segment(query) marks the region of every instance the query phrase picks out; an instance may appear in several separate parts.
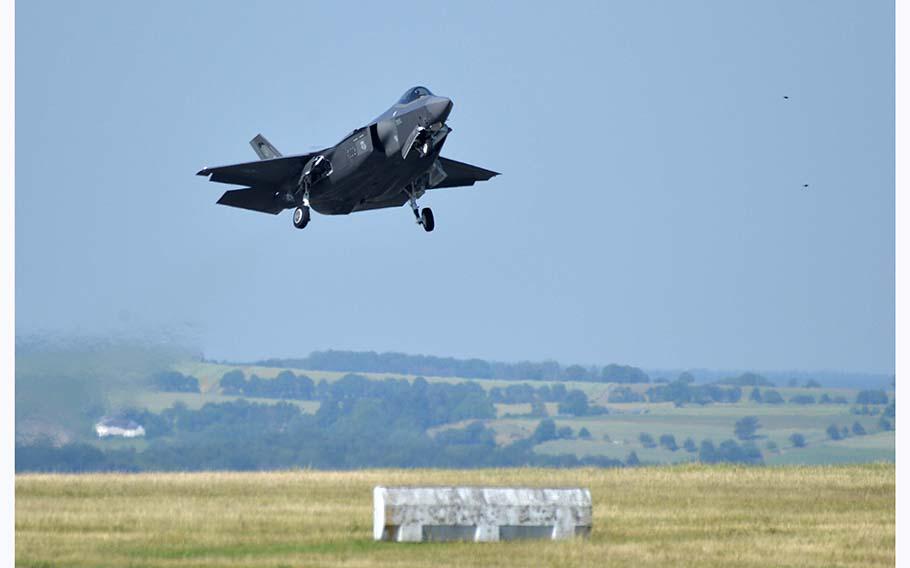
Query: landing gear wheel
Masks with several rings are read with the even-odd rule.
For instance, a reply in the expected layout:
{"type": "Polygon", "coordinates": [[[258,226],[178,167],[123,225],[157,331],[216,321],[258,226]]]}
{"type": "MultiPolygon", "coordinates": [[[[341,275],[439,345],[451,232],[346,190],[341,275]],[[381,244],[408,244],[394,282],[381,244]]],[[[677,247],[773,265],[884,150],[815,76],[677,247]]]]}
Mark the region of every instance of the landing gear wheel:
{"type": "Polygon", "coordinates": [[[426,232],[430,232],[434,230],[435,224],[433,213],[430,208],[422,208],[420,215],[420,222],[426,232]]]}
{"type": "Polygon", "coordinates": [[[297,207],[294,212],[293,217],[293,224],[297,229],[301,229],[305,228],[310,220],[310,209],[306,206],[301,207],[297,207]]]}

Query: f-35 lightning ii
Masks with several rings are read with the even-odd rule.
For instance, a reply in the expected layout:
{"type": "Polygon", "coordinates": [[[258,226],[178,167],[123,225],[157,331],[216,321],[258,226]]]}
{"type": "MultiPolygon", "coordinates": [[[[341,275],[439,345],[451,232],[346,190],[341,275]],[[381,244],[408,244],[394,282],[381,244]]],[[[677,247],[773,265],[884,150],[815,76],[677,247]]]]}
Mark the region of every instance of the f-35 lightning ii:
{"type": "Polygon", "coordinates": [[[399,206],[409,203],[419,224],[428,232],[434,229],[435,223],[431,208],[418,208],[417,200],[429,189],[471,186],[478,181],[487,181],[498,173],[443,157],[439,154],[451,130],[445,123],[454,105],[450,99],[433,95],[427,88],[418,86],[408,90],[393,106],[367,125],[355,130],[335,146],[307,154],[284,156],[260,134],[249,142],[261,160],[252,162],[203,169],[196,175],[209,176],[209,181],[248,186],[226,191],[216,203],[273,214],[293,208],[293,225],[300,230],[310,222],[310,208],[327,215],[345,215],[353,212],[399,206]]]}

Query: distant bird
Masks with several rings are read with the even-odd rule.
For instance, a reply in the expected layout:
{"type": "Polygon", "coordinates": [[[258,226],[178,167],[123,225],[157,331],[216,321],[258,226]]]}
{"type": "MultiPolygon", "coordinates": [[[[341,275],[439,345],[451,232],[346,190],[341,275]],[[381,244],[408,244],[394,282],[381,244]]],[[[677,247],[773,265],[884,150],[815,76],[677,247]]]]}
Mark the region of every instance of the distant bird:
{"type": "Polygon", "coordinates": [[[788,100],[789,100],[789,96],[785,95],[784,94],[783,99],[788,100]]]}
{"type": "Polygon", "coordinates": [[[809,186],[809,184],[803,184],[803,186],[801,186],[805,189],[807,189],[809,186]]]}

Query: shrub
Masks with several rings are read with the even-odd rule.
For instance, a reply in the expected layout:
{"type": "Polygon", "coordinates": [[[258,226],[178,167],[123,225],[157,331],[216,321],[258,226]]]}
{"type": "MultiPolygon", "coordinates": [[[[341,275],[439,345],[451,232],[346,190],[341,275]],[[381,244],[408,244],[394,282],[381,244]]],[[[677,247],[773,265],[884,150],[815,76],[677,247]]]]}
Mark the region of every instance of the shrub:
{"type": "Polygon", "coordinates": [[[196,377],[188,376],[176,371],[166,371],[154,375],[152,379],[153,384],[156,389],[163,392],[187,392],[200,393],[199,381],[196,377]]]}
{"type": "Polygon", "coordinates": [[[545,404],[540,401],[534,401],[531,406],[530,416],[535,417],[547,417],[548,415],[545,404]]]}
{"type": "Polygon", "coordinates": [[[852,431],[854,435],[861,436],[866,434],[866,432],[863,426],[857,421],[856,423],[855,421],[852,427],[852,431]]]}
{"type": "Polygon", "coordinates": [[[763,402],[761,393],[759,387],[754,387],[750,394],[750,400],[757,403],[761,403],[763,402]]]}
{"type": "Polygon", "coordinates": [[[783,397],[775,390],[766,390],[763,394],[763,402],[767,404],[782,404],[784,401],[783,397]]]}
{"type": "Polygon", "coordinates": [[[885,416],[883,415],[880,419],[878,424],[880,428],[884,431],[889,431],[894,429],[893,423],[885,416]]]}
{"type": "Polygon", "coordinates": [[[835,440],[839,440],[843,437],[840,429],[834,424],[830,424],[826,430],[827,433],[830,439],[835,440]]]}
{"type": "Polygon", "coordinates": [[[733,463],[750,463],[755,464],[762,463],[763,459],[760,451],[753,443],[748,443],[741,445],[731,439],[722,442],[716,449],[711,442],[707,440],[702,442],[702,447],[699,453],[699,460],[706,463],[728,462],[733,463]]]}
{"type": "Polygon", "coordinates": [[[662,434],[659,439],[660,445],[671,451],[677,451],[678,447],[674,435],[670,434],[662,434]]]}
{"type": "Polygon", "coordinates": [[[603,368],[601,375],[601,380],[605,382],[628,383],[648,383],[650,380],[649,376],[640,369],[635,367],[610,364],[603,368]]]}
{"type": "Polygon", "coordinates": [[[562,374],[564,379],[571,381],[586,381],[590,379],[588,369],[580,365],[575,364],[569,366],[564,369],[562,374]]]}
{"type": "Polygon", "coordinates": [[[578,436],[581,439],[589,440],[593,437],[592,436],[590,432],[586,427],[582,427],[579,431],[578,436]]]}
{"type": "Polygon", "coordinates": [[[719,383],[721,384],[745,386],[774,386],[774,383],[762,376],[755,373],[746,372],[736,377],[722,379],[719,383]]]}
{"type": "Polygon", "coordinates": [[[705,463],[714,463],[716,460],[716,448],[711,440],[703,440],[700,445],[698,456],[699,461],[705,463]]]}
{"type": "Polygon", "coordinates": [[[803,395],[798,395],[791,397],[790,402],[794,404],[804,405],[813,404],[815,403],[815,398],[811,395],[801,394],[803,395]]]}
{"type": "Polygon", "coordinates": [[[691,373],[687,372],[683,372],[678,376],[677,381],[682,383],[691,384],[695,382],[695,377],[691,373]]]}
{"type": "Polygon", "coordinates": [[[557,432],[555,422],[551,419],[544,419],[539,422],[531,438],[534,443],[540,443],[555,439],[557,436],[557,432]]]}
{"type": "Polygon", "coordinates": [[[804,436],[800,433],[794,433],[789,436],[789,441],[791,442],[792,446],[797,448],[801,448],[806,446],[806,440],[804,436]]]}
{"type": "Polygon", "coordinates": [[[587,395],[581,390],[574,389],[569,391],[565,398],[558,406],[558,410],[560,414],[564,414],[578,416],[582,416],[588,413],[589,407],[587,395]]]}
{"type": "Polygon", "coordinates": [[[623,403],[644,402],[645,398],[642,394],[634,391],[628,387],[618,387],[611,390],[608,397],[608,402],[613,403],[623,403]]]}
{"type": "Polygon", "coordinates": [[[688,452],[692,453],[697,452],[698,449],[695,442],[693,438],[687,437],[683,444],[683,448],[688,452]]]}
{"type": "Polygon", "coordinates": [[[751,442],[741,445],[731,439],[723,442],[718,446],[716,456],[719,461],[734,463],[748,463],[757,464],[762,463],[763,457],[760,450],[751,442]]]}
{"type": "Polygon", "coordinates": [[[734,432],[737,438],[741,440],[749,440],[754,438],[757,430],[761,427],[756,416],[747,416],[735,422],[734,432]]]}
{"type": "Polygon", "coordinates": [[[643,432],[639,436],[639,440],[643,447],[650,448],[656,447],[656,443],[651,435],[643,432]]]}
{"type": "Polygon", "coordinates": [[[223,375],[219,382],[219,384],[223,394],[232,395],[242,395],[246,382],[244,373],[240,370],[235,369],[227,372],[223,375]]]}
{"type": "Polygon", "coordinates": [[[856,399],[856,404],[888,404],[889,400],[887,394],[881,390],[865,390],[858,393],[856,399]]]}

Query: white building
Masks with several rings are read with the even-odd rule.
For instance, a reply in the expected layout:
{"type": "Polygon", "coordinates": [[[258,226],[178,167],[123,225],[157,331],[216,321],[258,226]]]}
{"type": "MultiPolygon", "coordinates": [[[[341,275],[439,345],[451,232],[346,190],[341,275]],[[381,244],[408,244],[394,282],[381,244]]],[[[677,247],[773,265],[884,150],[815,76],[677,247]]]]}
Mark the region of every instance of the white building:
{"type": "Polygon", "coordinates": [[[103,417],[95,426],[95,430],[99,438],[103,438],[111,436],[116,436],[128,438],[140,437],[145,435],[145,431],[143,427],[134,421],[122,418],[117,418],[103,417]]]}

